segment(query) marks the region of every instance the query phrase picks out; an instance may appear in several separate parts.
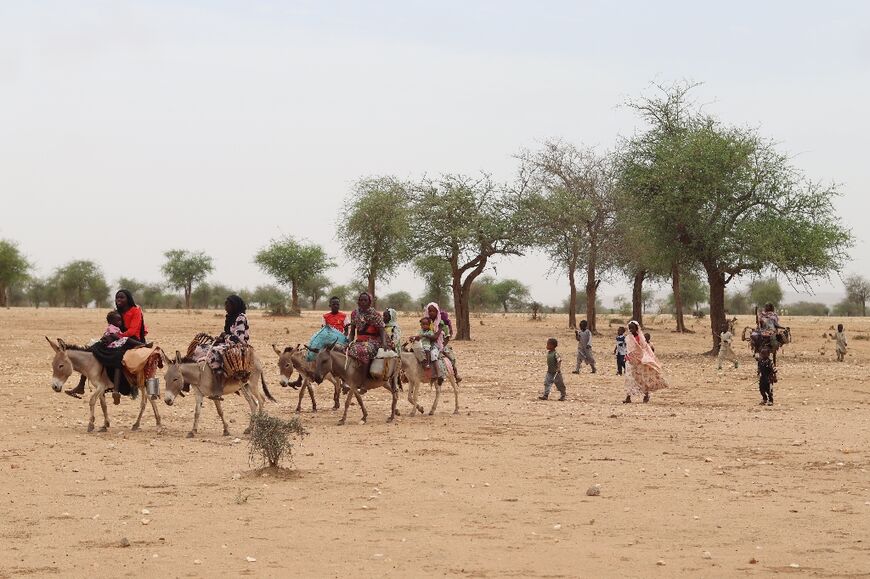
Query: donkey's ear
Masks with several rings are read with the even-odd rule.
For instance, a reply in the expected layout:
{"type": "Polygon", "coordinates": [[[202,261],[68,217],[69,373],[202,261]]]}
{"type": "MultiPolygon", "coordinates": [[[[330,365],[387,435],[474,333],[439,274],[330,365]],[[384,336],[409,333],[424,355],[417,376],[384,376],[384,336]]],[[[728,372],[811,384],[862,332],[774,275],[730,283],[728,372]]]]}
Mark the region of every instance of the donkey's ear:
{"type": "Polygon", "coordinates": [[[174,363],[178,364],[179,363],[180,363],[183,358],[178,350],[176,350],[175,355],[175,359],[174,363]]]}
{"type": "Polygon", "coordinates": [[[165,365],[170,365],[172,362],[168,357],[165,352],[161,350],[160,353],[161,357],[165,365]]]}
{"type": "Polygon", "coordinates": [[[271,344],[272,348],[279,357],[280,355],[281,357],[282,353],[277,347],[275,344],[271,344]]]}
{"type": "Polygon", "coordinates": [[[60,349],[65,351],[67,349],[67,345],[61,338],[57,338],[57,343],[60,349]]]}
{"type": "Polygon", "coordinates": [[[55,352],[58,352],[60,348],[59,347],[58,345],[53,342],[46,336],[45,337],[45,338],[51,347],[55,352]]]}

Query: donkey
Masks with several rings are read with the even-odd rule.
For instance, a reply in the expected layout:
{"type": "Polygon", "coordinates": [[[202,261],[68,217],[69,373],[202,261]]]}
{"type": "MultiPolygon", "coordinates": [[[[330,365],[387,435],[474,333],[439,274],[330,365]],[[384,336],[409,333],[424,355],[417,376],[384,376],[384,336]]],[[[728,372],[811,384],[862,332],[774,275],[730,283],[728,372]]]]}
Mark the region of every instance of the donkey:
{"type": "MultiPolygon", "coordinates": [[[[290,379],[294,370],[299,373],[302,381],[298,402],[295,412],[300,414],[303,397],[307,391],[311,399],[313,412],[318,411],[313,387],[310,385],[314,378],[314,362],[306,361],[307,349],[298,345],[294,348],[289,346],[282,351],[278,349],[276,345],[272,343],[272,348],[278,356],[278,364],[280,375],[280,382],[283,387],[293,386],[290,379]]],[[[341,381],[329,373],[325,378],[334,384],[334,392],[333,396],[334,404],[332,411],[340,408],[340,400],[341,381]]]]}
{"type": "MultiPolygon", "coordinates": [[[[406,350],[407,344],[406,342],[401,353],[402,361],[402,371],[409,381],[408,400],[413,408],[411,417],[418,411],[423,414],[424,410],[417,400],[420,385],[428,380],[431,386],[434,386],[436,394],[429,415],[434,415],[438,405],[441,393],[441,385],[437,380],[437,374],[433,371],[428,379],[423,366],[414,353],[406,350]]],[[[455,399],[455,406],[453,414],[459,414],[459,408],[458,385],[449,359],[442,358],[447,367],[445,373],[446,377],[452,385],[455,399]]]]}
{"type": "MultiPolygon", "coordinates": [[[[46,340],[55,352],[52,362],[53,375],[52,382],[52,387],[55,392],[60,392],[71,374],[75,372],[79,372],[97,386],[89,401],[90,415],[87,431],[92,433],[95,423],[95,405],[98,399],[104,416],[104,424],[98,432],[106,432],[110,425],[105,397],[105,392],[114,386],[102,364],[95,358],[91,352],[81,347],[68,345],[59,337],[55,344],[46,335],[46,340]]],[[[139,429],[147,398],[144,386],[139,387],[140,409],[136,421],[131,428],[134,431],[139,429]]],[[[150,400],[154,412],[157,428],[161,429],[161,420],[155,400],[150,400]]]]}
{"type": "MultiPolygon", "coordinates": [[[[215,382],[213,373],[205,362],[185,361],[177,350],[174,360],[163,354],[163,359],[166,370],[164,377],[165,384],[164,401],[167,405],[172,406],[176,398],[184,395],[184,385],[188,384],[194,389],[196,398],[194,421],[191,431],[187,435],[188,439],[194,437],[197,433],[199,419],[205,396],[212,394],[215,382]]],[[[250,406],[251,415],[263,410],[266,398],[276,403],[269,391],[264,378],[259,360],[255,358],[254,367],[248,381],[244,382],[226,379],[222,394],[230,394],[240,391],[250,406]]],[[[224,416],[220,399],[213,398],[215,406],[223,425],[223,435],[227,437],[230,433],[224,416]]],[[[250,425],[243,433],[250,434],[250,425]]]]}
{"type": "Polygon", "coordinates": [[[391,413],[388,422],[393,421],[398,412],[396,408],[397,402],[400,376],[401,364],[396,364],[393,373],[384,380],[373,379],[369,375],[369,369],[367,365],[360,362],[335,349],[335,344],[319,349],[315,360],[314,379],[317,384],[322,383],[326,375],[331,374],[345,383],[349,388],[344,406],[344,413],[338,424],[343,425],[346,421],[349,404],[352,397],[356,399],[362,411],[362,423],[367,421],[367,411],[364,405],[361,395],[370,390],[382,387],[390,391],[392,396],[391,413]]]}

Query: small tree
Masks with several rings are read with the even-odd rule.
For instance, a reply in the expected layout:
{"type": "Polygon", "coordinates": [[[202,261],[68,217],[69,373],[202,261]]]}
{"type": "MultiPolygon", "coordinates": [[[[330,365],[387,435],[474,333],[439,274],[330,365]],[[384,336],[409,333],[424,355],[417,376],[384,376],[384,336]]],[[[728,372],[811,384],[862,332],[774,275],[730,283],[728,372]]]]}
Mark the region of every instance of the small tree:
{"type": "Polygon", "coordinates": [[[408,292],[404,291],[397,291],[399,292],[394,292],[387,295],[382,303],[385,306],[401,311],[415,310],[414,300],[408,292]]]}
{"type": "Polygon", "coordinates": [[[291,290],[291,312],[298,314],[300,310],[298,302],[300,287],[312,278],[325,273],[329,268],[334,267],[334,263],[319,245],[308,243],[300,243],[288,235],[281,239],[272,241],[270,245],[257,253],[254,260],[262,270],[272,276],[281,284],[289,286],[291,290]]]}
{"type": "Polygon", "coordinates": [[[781,304],[783,297],[783,290],[775,277],[769,277],[771,278],[753,280],[749,286],[749,294],[750,298],[754,304],[759,305],[770,303],[777,307],[781,304]]]}
{"type": "Polygon", "coordinates": [[[325,296],[330,287],[331,282],[327,276],[320,274],[312,277],[302,283],[300,287],[300,293],[310,301],[312,310],[316,310],[318,301],[325,296]]]}
{"type": "Polygon", "coordinates": [[[451,267],[449,261],[437,256],[422,256],[413,262],[415,271],[422,277],[425,287],[424,293],[419,299],[423,304],[434,302],[444,309],[449,307],[451,303],[451,267]]]}
{"type": "Polygon", "coordinates": [[[359,274],[367,281],[367,290],[375,303],[376,299],[375,286],[376,282],[390,279],[400,265],[409,260],[409,198],[407,187],[395,177],[363,178],[355,184],[354,191],[348,199],[347,218],[339,221],[337,235],[347,257],[357,264],[359,274]]]}
{"type": "Polygon", "coordinates": [[[49,293],[48,283],[45,279],[37,277],[33,277],[28,280],[26,291],[28,301],[32,307],[39,308],[41,304],[48,301],[49,293]]]}
{"type": "Polygon", "coordinates": [[[7,295],[9,288],[15,284],[23,282],[28,279],[28,272],[30,269],[30,264],[20,251],[16,243],[8,240],[0,240],[0,307],[7,307],[7,295]]]}
{"type": "Polygon", "coordinates": [[[169,286],[184,292],[185,307],[191,309],[191,297],[193,289],[193,284],[202,282],[214,268],[212,258],[201,252],[192,252],[185,250],[170,250],[164,253],[166,261],[162,267],[162,271],[167,280],[169,286]]]}
{"type": "Polygon", "coordinates": [[[279,467],[280,462],[285,458],[292,463],[292,438],[297,437],[301,438],[308,434],[297,417],[287,420],[268,415],[263,412],[256,412],[251,419],[251,428],[249,454],[249,464],[259,463],[264,466],[279,467]]]}
{"type": "Polygon", "coordinates": [[[845,278],[844,283],[847,295],[847,299],[852,301],[860,308],[861,316],[866,317],[866,303],[870,297],[870,281],[863,277],[858,275],[851,275],[845,278]]]}
{"type": "Polygon", "coordinates": [[[252,296],[252,300],[262,306],[267,308],[272,315],[288,315],[287,305],[288,297],[284,291],[279,287],[274,285],[261,285],[256,288],[252,296]]]}
{"type": "Polygon", "coordinates": [[[99,266],[91,260],[75,260],[57,269],[50,282],[58,287],[63,304],[67,306],[84,308],[92,301],[101,307],[107,302],[109,287],[99,266]]]}
{"type": "Polygon", "coordinates": [[[502,307],[506,314],[510,308],[516,309],[528,305],[530,298],[529,288],[518,280],[512,279],[506,279],[493,284],[492,290],[498,302],[502,307]]]}

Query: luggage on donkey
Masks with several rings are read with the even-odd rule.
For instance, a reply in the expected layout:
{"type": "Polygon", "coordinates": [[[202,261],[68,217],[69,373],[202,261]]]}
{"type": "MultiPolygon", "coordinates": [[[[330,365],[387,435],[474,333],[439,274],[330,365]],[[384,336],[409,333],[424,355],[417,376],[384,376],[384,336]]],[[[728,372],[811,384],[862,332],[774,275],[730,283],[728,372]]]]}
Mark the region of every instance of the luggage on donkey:
{"type": "Polygon", "coordinates": [[[254,349],[249,345],[239,344],[228,347],[223,353],[223,368],[225,376],[232,380],[243,381],[248,380],[254,368],[254,349]]]}
{"type": "Polygon", "coordinates": [[[316,358],[316,353],[322,348],[335,344],[341,345],[345,345],[349,342],[343,333],[330,326],[324,326],[313,335],[309,341],[308,346],[308,351],[306,355],[306,361],[311,362],[316,358]]]}
{"type": "Polygon", "coordinates": [[[215,338],[207,333],[198,333],[191,342],[188,347],[184,359],[192,361],[199,361],[205,359],[211,346],[214,344],[215,338]]]}
{"type": "Polygon", "coordinates": [[[401,362],[399,354],[392,350],[387,350],[379,348],[376,356],[372,361],[369,371],[370,378],[385,381],[396,372],[397,367],[401,362]]]}

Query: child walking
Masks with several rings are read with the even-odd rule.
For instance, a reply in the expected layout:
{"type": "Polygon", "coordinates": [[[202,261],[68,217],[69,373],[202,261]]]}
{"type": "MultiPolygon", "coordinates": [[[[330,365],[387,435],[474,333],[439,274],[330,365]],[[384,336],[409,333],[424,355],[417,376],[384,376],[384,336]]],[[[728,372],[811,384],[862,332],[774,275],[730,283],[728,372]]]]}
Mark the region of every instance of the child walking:
{"type": "Polygon", "coordinates": [[[591,332],[588,328],[588,323],[585,319],[580,322],[580,330],[575,331],[575,336],[578,342],[575,370],[571,373],[579,375],[581,366],[585,361],[591,368],[591,373],[596,373],[596,367],[594,357],[592,351],[592,336],[591,332]]]}
{"type": "Polygon", "coordinates": [[[553,384],[555,383],[556,387],[560,394],[559,402],[566,400],[566,388],[561,373],[561,357],[556,350],[558,343],[557,339],[552,337],[547,340],[546,346],[547,352],[547,372],[545,376],[543,394],[538,398],[541,400],[547,400],[553,384]]]}
{"type": "Polygon", "coordinates": [[[627,351],[625,331],[626,331],[625,327],[619,326],[617,330],[616,343],[614,350],[616,357],[617,375],[623,375],[625,368],[625,358],[627,351]]]}
{"type": "Polygon", "coordinates": [[[836,346],[837,362],[843,362],[845,358],[847,351],[847,342],[846,337],[844,332],[844,328],[843,324],[838,324],[835,338],[836,340],[836,346]]]}
{"type": "Polygon", "coordinates": [[[733,335],[730,331],[728,325],[724,323],[720,337],[720,344],[717,359],[718,364],[717,369],[721,371],[722,367],[723,361],[729,361],[733,363],[735,369],[738,368],[738,359],[732,348],[733,335]]]}
{"type": "Polygon", "coordinates": [[[770,350],[767,346],[761,350],[758,362],[759,387],[762,398],[760,405],[764,405],[773,406],[773,401],[772,384],[777,382],[777,371],[770,356],[770,350]]]}

